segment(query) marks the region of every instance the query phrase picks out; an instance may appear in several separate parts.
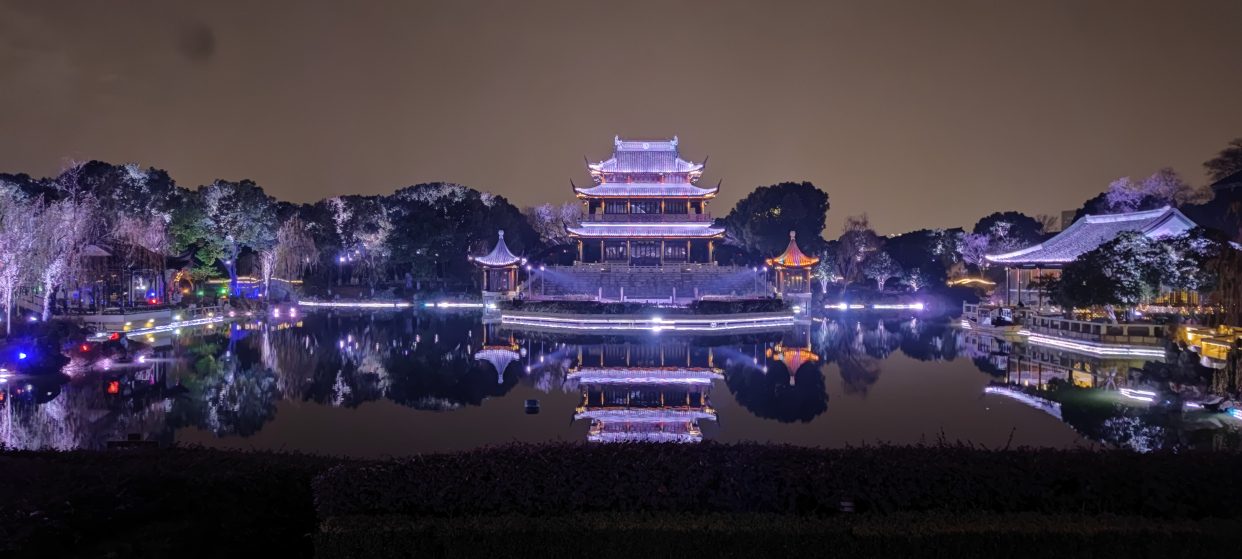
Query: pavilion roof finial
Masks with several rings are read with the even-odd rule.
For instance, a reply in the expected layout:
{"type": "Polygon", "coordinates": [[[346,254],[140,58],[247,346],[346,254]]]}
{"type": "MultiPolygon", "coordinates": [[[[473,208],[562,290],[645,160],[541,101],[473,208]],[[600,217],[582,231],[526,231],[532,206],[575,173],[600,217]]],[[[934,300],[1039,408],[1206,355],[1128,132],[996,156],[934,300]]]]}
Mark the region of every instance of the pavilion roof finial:
{"type": "Polygon", "coordinates": [[[795,239],[796,237],[796,231],[790,231],[790,235],[791,241],[795,239]]]}
{"type": "MultiPolygon", "coordinates": [[[[498,230],[498,235],[499,239],[503,240],[504,236],[504,231],[502,230],[498,230]]],[[[792,237],[792,232],[791,234],[791,239],[792,237]]]]}

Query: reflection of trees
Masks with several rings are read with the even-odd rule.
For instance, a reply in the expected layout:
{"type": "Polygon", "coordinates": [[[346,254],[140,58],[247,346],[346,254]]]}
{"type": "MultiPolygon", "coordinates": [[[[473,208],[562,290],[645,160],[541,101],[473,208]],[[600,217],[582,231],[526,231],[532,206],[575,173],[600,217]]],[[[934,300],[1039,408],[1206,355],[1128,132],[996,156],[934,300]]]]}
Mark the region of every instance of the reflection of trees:
{"type": "MultiPolygon", "coordinates": [[[[879,361],[865,345],[865,337],[861,322],[850,326],[834,321],[824,321],[812,339],[812,348],[820,357],[822,361],[837,364],[842,381],[843,390],[848,394],[865,395],[871,385],[877,381],[880,374],[879,361]]],[[[885,338],[881,336],[871,336],[872,343],[884,342],[885,338]]],[[[879,345],[872,350],[879,354],[879,345]]]]}
{"type": "Polygon", "coordinates": [[[245,366],[237,355],[217,358],[220,348],[217,344],[206,343],[189,349],[190,365],[193,372],[182,379],[182,384],[189,392],[175,400],[170,414],[169,427],[193,426],[210,431],[218,436],[235,435],[248,436],[259,431],[265,423],[275,418],[275,406],[280,397],[275,373],[257,361],[245,366]]]}
{"type": "MultiPolygon", "coordinates": [[[[746,361],[730,359],[725,366],[725,378],[727,386],[737,402],[758,417],[776,420],[783,423],[808,422],[827,411],[828,399],[824,378],[818,362],[803,363],[796,372],[795,382],[791,384],[787,369],[780,371],[773,370],[765,371],[746,361]]],[[[784,368],[784,364],[779,362],[779,367],[784,368]]]]}
{"type": "Polygon", "coordinates": [[[399,404],[419,409],[445,411],[467,406],[479,406],[486,398],[503,396],[517,384],[518,375],[514,372],[519,363],[510,363],[503,375],[503,382],[497,383],[498,375],[491,363],[485,361],[473,362],[462,352],[431,347],[406,355],[393,356],[389,366],[403,373],[394,377],[387,394],[390,399],[399,404]]]}

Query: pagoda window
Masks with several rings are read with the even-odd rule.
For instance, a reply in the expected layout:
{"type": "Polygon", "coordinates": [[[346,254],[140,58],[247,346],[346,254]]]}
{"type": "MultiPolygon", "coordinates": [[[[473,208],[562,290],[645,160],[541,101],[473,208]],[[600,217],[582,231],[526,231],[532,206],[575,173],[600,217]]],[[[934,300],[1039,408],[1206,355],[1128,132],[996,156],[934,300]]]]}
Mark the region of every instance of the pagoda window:
{"type": "Polygon", "coordinates": [[[668,200],[665,206],[665,213],[670,214],[688,214],[688,207],[684,200],[668,200]]]}
{"type": "Polygon", "coordinates": [[[597,214],[601,206],[601,200],[591,199],[588,202],[588,214],[597,214]]]}
{"type": "Polygon", "coordinates": [[[703,205],[702,200],[690,200],[690,206],[694,214],[703,214],[703,205]]]}
{"type": "Polygon", "coordinates": [[[627,258],[626,251],[626,246],[623,242],[619,244],[615,243],[605,243],[605,260],[608,261],[624,260],[627,258]]]}
{"type": "Polygon", "coordinates": [[[667,261],[685,261],[687,257],[687,246],[682,242],[670,242],[665,245],[664,259],[667,261]]]}
{"type": "Polygon", "coordinates": [[[660,200],[638,199],[631,202],[631,213],[640,214],[656,214],[660,213],[660,200]]]}
{"type": "Polygon", "coordinates": [[[615,200],[609,199],[604,202],[604,213],[609,214],[622,214],[627,213],[627,200],[615,200]]]}
{"type": "Polygon", "coordinates": [[[633,243],[631,247],[633,257],[637,259],[659,259],[660,255],[659,250],[659,245],[652,243],[633,243]]]}

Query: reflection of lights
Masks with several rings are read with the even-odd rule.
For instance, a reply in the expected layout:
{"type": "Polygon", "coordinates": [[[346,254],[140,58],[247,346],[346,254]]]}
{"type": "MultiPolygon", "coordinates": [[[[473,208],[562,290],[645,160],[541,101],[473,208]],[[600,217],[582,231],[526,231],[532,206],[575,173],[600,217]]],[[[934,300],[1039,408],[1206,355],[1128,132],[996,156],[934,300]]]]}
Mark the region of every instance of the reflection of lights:
{"type": "Polygon", "coordinates": [[[571,318],[518,314],[502,314],[501,319],[503,324],[560,329],[591,330],[649,331],[658,332],[667,330],[680,331],[720,331],[778,327],[786,327],[794,324],[794,315],[790,313],[781,315],[738,318],[720,318],[714,319],[692,318],[672,318],[668,319],[639,317],[627,318],[605,318],[577,317],[571,318]]]}
{"type": "Polygon", "coordinates": [[[1042,410],[1056,418],[1061,419],[1061,404],[1037,397],[1015,389],[1003,386],[988,386],[983,390],[987,394],[994,394],[1008,397],[1035,408],[1042,410]]]}
{"type": "Polygon", "coordinates": [[[1185,407],[1193,409],[1201,409],[1203,406],[1197,403],[1193,402],[1185,402],[1184,405],[1185,407]]]}
{"type": "Polygon", "coordinates": [[[385,303],[363,302],[327,302],[305,301],[298,301],[299,305],[309,306],[330,307],[357,308],[403,308],[412,306],[407,302],[391,302],[385,303]]]}
{"type": "MultiPolygon", "coordinates": [[[[212,323],[221,322],[224,317],[216,318],[209,317],[175,323],[171,324],[133,330],[128,333],[134,335],[139,335],[175,331],[182,327],[196,326],[206,324],[209,328],[213,326],[212,323]]],[[[102,339],[106,337],[114,340],[119,338],[119,335],[113,334],[100,333],[91,337],[94,339],[102,339]]]]}
{"type": "Polygon", "coordinates": [[[1122,395],[1128,398],[1140,401],[1150,402],[1154,401],[1155,392],[1131,389],[1127,388],[1121,388],[1117,391],[1122,395]]]}
{"type": "Polygon", "coordinates": [[[1236,409],[1237,408],[1232,408],[1228,410],[1229,414],[1235,418],[1242,420],[1242,410],[1236,409]]]}
{"type": "Polygon", "coordinates": [[[1032,344],[1057,347],[1101,355],[1135,356],[1150,357],[1165,357],[1165,351],[1161,348],[1152,348],[1134,347],[1126,345],[1105,345],[1082,341],[1070,341],[1044,336],[1030,332],[1028,339],[1032,344]]]}
{"type": "Polygon", "coordinates": [[[145,355],[140,355],[138,359],[138,362],[144,364],[145,364],[147,356],[145,355]]]}

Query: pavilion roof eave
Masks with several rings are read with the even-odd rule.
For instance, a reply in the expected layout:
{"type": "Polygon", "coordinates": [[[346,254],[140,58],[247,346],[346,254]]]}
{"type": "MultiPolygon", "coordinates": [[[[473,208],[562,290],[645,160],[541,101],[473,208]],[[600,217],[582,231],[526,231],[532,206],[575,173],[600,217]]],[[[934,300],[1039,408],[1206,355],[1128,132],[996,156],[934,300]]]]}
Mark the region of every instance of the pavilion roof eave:
{"type": "Polygon", "coordinates": [[[1006,253],[985,255],[986,259],[996,264],[1012,267],[1033,268],[1038,267],[1057,268],[1113,239],[1122,231],[1138,231],[1153,237],[1160,237],[1185,231],[1195,227],[1195,223],[1175,208],[1166,207],[1160,209],[1119,214],[1087,215],[1075,222],[1052,238],[1033,246],[1006,253]]]}
{"type": "Polygon", "coordinates": [[[768,264],[776,267],[791,268],[808,268],[818,263],[820,258],[808,256],[801,252],[796,243],[795,234],[792,230],[790,233],[790,242],[784,253],[775,258],[765,260],[768,264]]]}
{"type": "Polygon", "coordinates": [[[504,232],[499,230],[498,237],[498,241],[489,254],[479,257],[471,257],[472,261],[484,267],[501,268],[515,266],[523,263],[525,259],[515,255],[510,252],[504,240],[504,232]]]}

